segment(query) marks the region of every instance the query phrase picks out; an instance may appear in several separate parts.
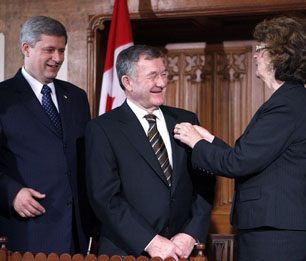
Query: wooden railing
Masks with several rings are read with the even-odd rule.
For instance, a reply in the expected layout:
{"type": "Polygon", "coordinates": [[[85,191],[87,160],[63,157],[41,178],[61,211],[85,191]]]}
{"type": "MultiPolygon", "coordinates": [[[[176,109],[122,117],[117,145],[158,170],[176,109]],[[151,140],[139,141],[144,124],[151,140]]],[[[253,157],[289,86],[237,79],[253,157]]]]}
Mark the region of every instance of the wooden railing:
{"type": "MultiPolygon", "coordinates": [[[[102,255],[98,256],[91,254],[84,256],[81,254],[76,254],[72,256],[70,254],[66,253],[59,255],[55,253],[52,253],[48,255],[44,253],[39,253],[35,255],[33,253],[29,252],[22,254],[19,252],[14,252],[10,251],[7,247],[8,239],[5,237],[0,237],[0,261],[162,261],[162,259],[158,257],[149,258],[145,256],[133,257],[135,256],[124,256],[124,257],[116,255],[110,257],[106,255],[102,255]]],[[[205,244],[200,243],[196,246],[194,256],[188,259],[182,258],[178,261],[207,261],[207,257],[204,254],[205,248],[205,244]]],[[[169,257],[163,261],[173,261],[175,258],[169,257]]]]}
{"type": "Polygon", "coordinates": [[[237,253],[236,236],[233,234],[210,234],[208,237],[207,249],[208,251],[208,259],[211,261],[236,261],[237,259],[237,253]]]}

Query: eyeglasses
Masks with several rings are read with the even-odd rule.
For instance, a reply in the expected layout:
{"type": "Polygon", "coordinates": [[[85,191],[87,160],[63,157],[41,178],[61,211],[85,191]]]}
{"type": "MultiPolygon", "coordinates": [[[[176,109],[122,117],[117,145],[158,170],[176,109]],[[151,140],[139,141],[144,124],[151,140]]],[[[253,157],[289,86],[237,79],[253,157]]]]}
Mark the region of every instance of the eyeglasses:
{"type": "Polygon", "coordinates": [[[267,49],[267,47],[266,46],[256,45],[255,50],[256,53],[258,53],[262,50],[267,49]]]}
{"type": "Polygon", "coordinates": [[[163,71],[162,73],[158,73],[154,72],[150,73],[147,77],[147,79],[152,80],[152,81],[157,79],[159,75],[160,76],[161,76],[162,79],[168,79],[168,75],[169,75],[168,71],[163,71]]]}

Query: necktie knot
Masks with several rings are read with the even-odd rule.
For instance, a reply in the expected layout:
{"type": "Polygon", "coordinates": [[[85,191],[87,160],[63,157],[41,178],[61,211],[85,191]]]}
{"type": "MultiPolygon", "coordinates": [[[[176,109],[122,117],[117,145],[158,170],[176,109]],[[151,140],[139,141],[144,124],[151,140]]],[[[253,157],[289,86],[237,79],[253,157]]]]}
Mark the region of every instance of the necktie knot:
{"type": "Polygon", "coordinates": [[[43,85],[41,92],[43,95],[47,95],[51,93],[52,91],[50,87],[46,85],[43,85]]]}
{"type": "Polygon", "coordinates": [[[144,116],[149,123],[150,125],[155,123],[156,121],[156,116],[153,114],[148,114],[144,116]]]}

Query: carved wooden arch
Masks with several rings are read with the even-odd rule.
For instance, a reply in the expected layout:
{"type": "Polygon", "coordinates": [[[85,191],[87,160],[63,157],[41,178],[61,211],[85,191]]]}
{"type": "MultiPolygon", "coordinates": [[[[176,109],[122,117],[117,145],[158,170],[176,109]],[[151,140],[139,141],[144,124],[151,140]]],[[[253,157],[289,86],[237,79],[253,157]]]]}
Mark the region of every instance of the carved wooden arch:
{"type": "MultiPolygon", "coordinates": [[[[104,66],[105,55],[108,35],[108,32],[105,34],[103,39],[101,39],[101,32],[105,30],[109,30],[109,27],[105,24],[111,21],[112,14],[101,14],[90,17],[88,31],[87,39],[88,47],[87,51],[88,53],[88,87],[87,91],[92,117],[97,116],[99,107],[99,99],[101,91],[102,78],[102,74],[104,66]],[[101,51],[101,41],[105,41],[105,49],[101,51]],[[98,76],[101,75],[101,77],[98,76]]],[[[131,21],[143,18],[137,13],[129,13],[131,21]]]]}
{"type": "Polygon", "coordinates": [[[88,83],[87,88],[88,88],[87,92],[91,111],[92,116],[94,117],[97,115],[99,103],[97,97],[100,97],[100,91],[97,87],[97,65],[98,61],[97,54],[99,51],[97,35],[99,30],[103,31],[105,28],[105,22],[111,20],[111,15],[98,15],[92,17],[89,22],[89,25],[87,39],[88,46],[87,50],[88,54],[87,63],[88,63],[87,67],[88,73],[87,72],[88,78],[88,83]]]}

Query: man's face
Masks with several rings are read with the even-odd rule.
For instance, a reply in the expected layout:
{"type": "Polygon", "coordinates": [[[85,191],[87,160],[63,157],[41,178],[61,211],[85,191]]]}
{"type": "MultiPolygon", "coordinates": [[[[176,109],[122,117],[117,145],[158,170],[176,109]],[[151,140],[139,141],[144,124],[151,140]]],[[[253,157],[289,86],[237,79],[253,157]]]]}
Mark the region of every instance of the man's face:
{"type": "Polygon", "coordinates": [[[165,92],[168,80],[167,79],[167,72],[164,65],[162,58],[157,58],[149,60],[145,59],[144,60],[144,56],[140,56],[137,66],[135,75],[136,79],[130,78],[129,83],[126,89],[126,93],[127,97],[137,105],[145,110],[150,113],[164,103],[165,96],[165,92]]]}
{"type": "Polygon", "coordinates": [[[32,48],[28,43],[24,42],[22,46],[22,50],[25,57],[24,59],[24,63],[26,71],[33,77],[43,84],[47,84],[53,81],[57,74],[64,60],[65,42],[65,36],[53,36],[42,34],[40,41],[36,42],[35,46],[32,48]]]}

